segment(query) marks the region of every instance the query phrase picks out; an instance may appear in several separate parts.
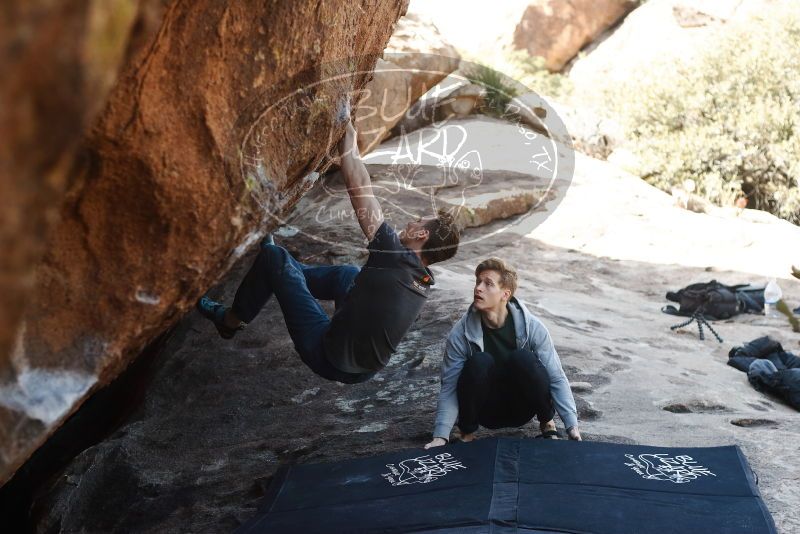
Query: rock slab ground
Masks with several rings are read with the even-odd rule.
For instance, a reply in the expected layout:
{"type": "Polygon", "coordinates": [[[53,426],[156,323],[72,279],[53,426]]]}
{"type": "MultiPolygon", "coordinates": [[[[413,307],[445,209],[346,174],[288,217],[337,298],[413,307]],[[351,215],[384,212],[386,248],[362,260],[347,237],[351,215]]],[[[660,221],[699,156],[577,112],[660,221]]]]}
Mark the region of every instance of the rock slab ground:
{"type": "MultiPolygon", "coordinates": [[[[33,512],[37,531],[175,531],[214,532],[234,529],[253,514],[270,478],[282,463],[331,461],[423,445],[429,438],[435,411],[442,351],[446,333],[470,303],[474,266],[489,254],[504,257],[519,269],[519,294],[550,330],[566,372],[574,387],[584,439],[669,446],[740,445],[758,477],[760,489],[781,533],[800,531],[800,465],[798,413],[779,401],[752,390],[744,374],[726,365],[728,349],[761,335],[773,335],[792,351],[800,351],[798,339],[781,320],[746,315],[713,324],[726,342],[700,341],[692,328],[670,331],[677,318],[660,313],[666,291],[713,278],[729,283],[762,282],[767,275],[787,276],[794,250],[785,245],[800,240],[800,229],[782,221],[758,222],[689,212],[672,206],[670,197],[607,163],[578,155],[571,187],[553,213],[536,212],[487,239],[503,220],[465,232],[470,241],[453,261],[435,267],[436,290],[389,366],[370,382],[352,387],[329,383],[308,372],[292,349],[276,302],[269,302],[259,317],[233,341],[222,341],[210,324],[192,312],[176,328],[162,353],[160,366],[140,408],[113,436],[79,455],[39,498],[33,512]]],[[[229,303],[251,259],[245,258],[211,294],[229,303]]],[[[299,236],[276,239],[306,260],[328,262],[337,257],[306,257],[311,250],[299,236]]],[[[783,277],[780,281],[788,302],[800,303],[800,284],[783,277]]],[[[357,227],[343,222],[335,238],[359,245],[357,227]]],[[[521,429],[479,435],[535,436],[533,424],[521,429]]]]}

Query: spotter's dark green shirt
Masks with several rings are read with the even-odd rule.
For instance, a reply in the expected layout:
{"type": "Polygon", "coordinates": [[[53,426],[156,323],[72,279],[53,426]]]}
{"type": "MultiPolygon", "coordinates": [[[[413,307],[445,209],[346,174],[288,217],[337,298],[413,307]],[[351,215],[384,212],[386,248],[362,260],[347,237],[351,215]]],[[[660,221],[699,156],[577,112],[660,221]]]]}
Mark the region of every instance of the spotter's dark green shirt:
{"type": "Polygon", "coordinates": [[[484,347],[484,351],[493,356],[498,363],[507,361],[510,353],[517,349],[515,327],[511,313],[508,313],[504,324],[498,328],[494,329],[481,322],[483,334],[484,347]]]}

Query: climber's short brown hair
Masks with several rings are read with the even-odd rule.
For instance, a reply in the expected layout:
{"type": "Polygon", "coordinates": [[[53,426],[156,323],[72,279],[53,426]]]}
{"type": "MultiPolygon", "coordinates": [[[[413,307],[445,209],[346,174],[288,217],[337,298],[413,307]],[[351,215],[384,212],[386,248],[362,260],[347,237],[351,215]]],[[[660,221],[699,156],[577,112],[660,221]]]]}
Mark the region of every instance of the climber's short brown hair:
{"type": "Polygon", "coordinates": [[[421,251],[421,257],[429,264],[437,263],[451,258],[456,254],[460,239],[460,231],[451,213],[443,211],[439,211],[437,217],[429,221],[425,224],[425,228],[429,231],[429,238],[424,244],[421,251]]]}
{"type": "Polygon", "coordinates": [[[500,276],[499,284],[502,289],[507,289],[511,291],[511,296],[513,296],[517,288],[517,274],[516,270],[501,259],[496,257],[491,257],[479,263],[475,270],[475,277],[479,277],[482,272],[490,270],[498,272],[500,276]]]}

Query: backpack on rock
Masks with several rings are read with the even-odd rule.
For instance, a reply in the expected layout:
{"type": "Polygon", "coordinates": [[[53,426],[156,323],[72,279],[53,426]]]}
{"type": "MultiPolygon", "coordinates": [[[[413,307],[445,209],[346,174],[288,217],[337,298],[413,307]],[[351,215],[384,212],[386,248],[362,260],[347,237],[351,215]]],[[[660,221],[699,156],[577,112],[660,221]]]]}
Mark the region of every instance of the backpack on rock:
{"type": "Polygon", "coordinates": [[[721,320],[730,318],[741,313],[761,313],[764,305],[764,288],[754,288],[749,284],[744,284],[729,286],[713,280],[707,283],[700,283],[692,284],[676,292],[667,292],[666,299],[679,304],[679,309],[672,305],[668,305],[662,308],[662,312],[674,315],[690,317],[696,314],[710,320],[721,320]]]}

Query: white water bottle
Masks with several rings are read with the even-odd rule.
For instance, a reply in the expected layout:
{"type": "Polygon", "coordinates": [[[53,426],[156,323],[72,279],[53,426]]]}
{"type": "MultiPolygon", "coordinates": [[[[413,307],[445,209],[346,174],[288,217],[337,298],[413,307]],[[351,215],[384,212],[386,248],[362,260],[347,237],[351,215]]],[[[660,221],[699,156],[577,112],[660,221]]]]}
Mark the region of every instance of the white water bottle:
{"type": "Polygon", "coordinates": [[[782,296],[782,292],[775,278],[770,278],[765,288],[764,293],[765,304],[764,309],[765,315],[769,317],[777,317],[776,305],[782,296]]]}

